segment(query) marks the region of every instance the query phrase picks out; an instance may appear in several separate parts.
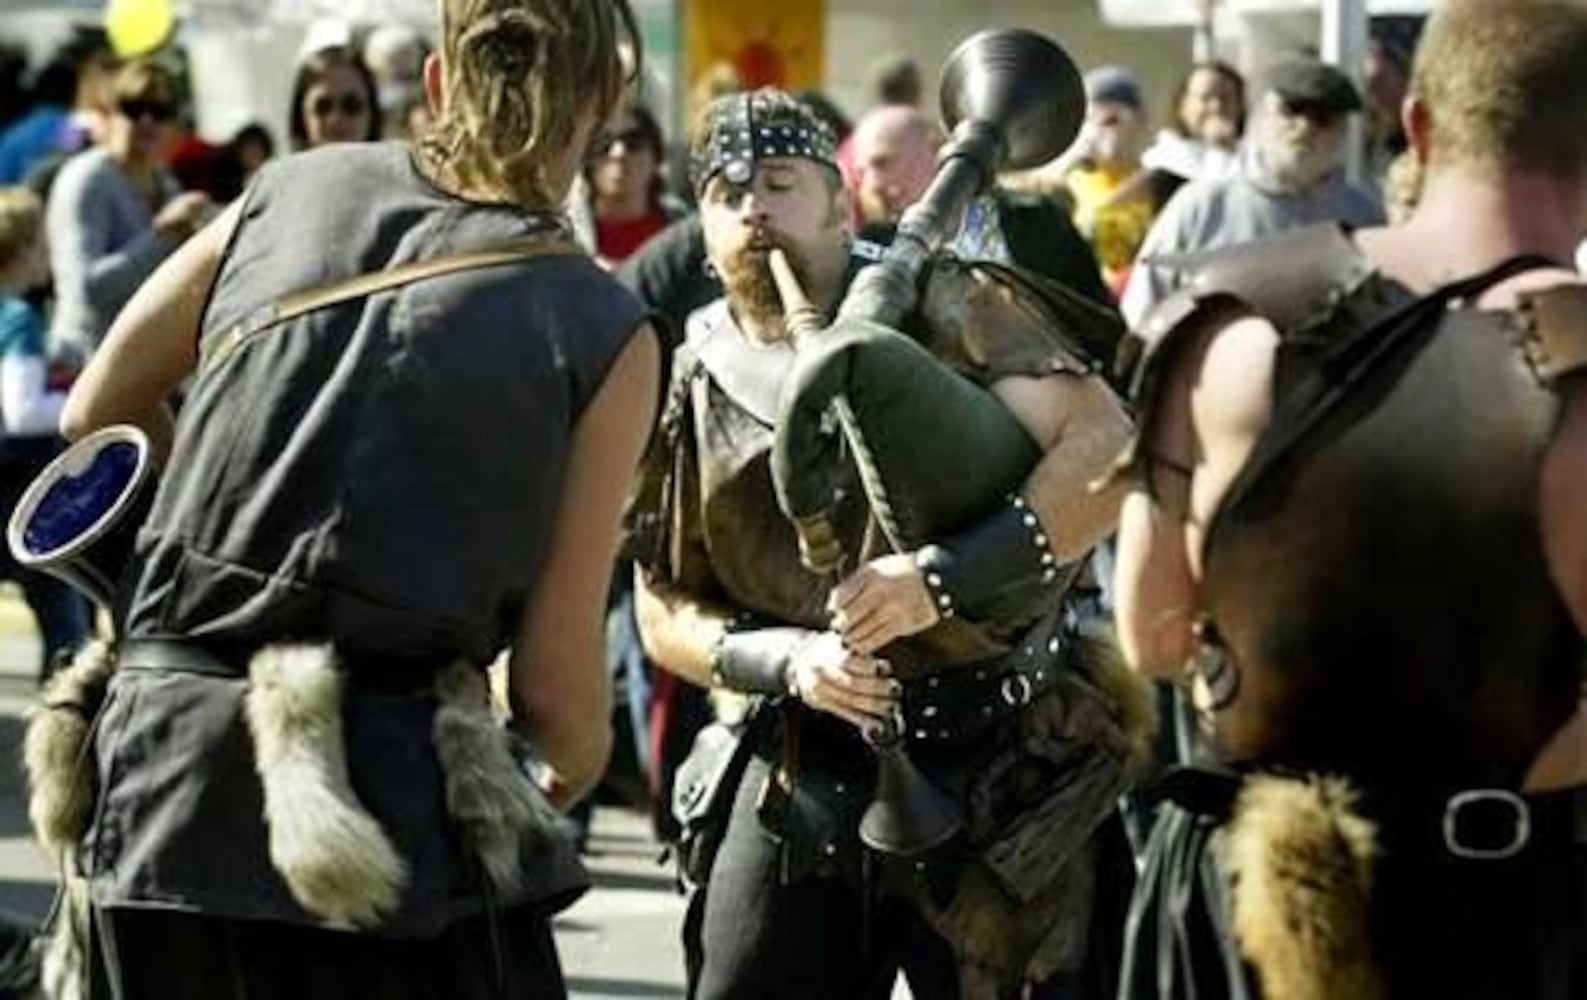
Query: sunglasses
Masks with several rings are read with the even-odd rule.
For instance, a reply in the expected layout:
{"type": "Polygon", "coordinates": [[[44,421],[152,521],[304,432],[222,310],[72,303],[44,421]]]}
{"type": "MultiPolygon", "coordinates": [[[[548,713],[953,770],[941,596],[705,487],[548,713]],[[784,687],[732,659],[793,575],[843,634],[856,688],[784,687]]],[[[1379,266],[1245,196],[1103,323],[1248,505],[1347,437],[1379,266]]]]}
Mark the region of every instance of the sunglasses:
{"type": "Polygon", "coordinates": [[[313,117],[325,118],[336,112],[348,117],[353,117],[365,114],[368,109],[368,102],[358,95],[348,94],[338,98],[327,95],[317,97],[309,103],[308,110],[313,117]]]}
{"type": "Polygon", "coordinates": [[[620,140],[626,151],[633,151],[651,149],[652,145],[650,133],[640,127],[636,126],[620,131],[603,133],[595,140],[591,152],[596,155],[607,154],[620,140]]]}
{"type": "Polygon", "coordinates": [[[1319,125],[1327,126],[1342,117],[1342,113],[1331,105],[1304,99],[1299,100],[1281,99],[1285,113],[1292,117],[1301,117],[1319,125]]]}
{"type": "Polygon", "coordinates": [[[158,122],[168,122],[176,117],[176,106],[173,102],[147,99],[125,99],[118,102],[117,107],[121,114],[133,121],[146,117],[158,122]]]}

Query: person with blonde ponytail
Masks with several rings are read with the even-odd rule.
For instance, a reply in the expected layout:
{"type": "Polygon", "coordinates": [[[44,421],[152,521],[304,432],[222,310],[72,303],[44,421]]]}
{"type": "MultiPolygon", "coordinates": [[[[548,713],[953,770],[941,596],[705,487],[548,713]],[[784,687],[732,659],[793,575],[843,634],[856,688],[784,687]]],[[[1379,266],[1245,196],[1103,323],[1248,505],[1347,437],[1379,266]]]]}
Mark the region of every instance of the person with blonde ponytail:
{"type": "Polygon", "coordinates": [[[657,393],[658,346],[641,306],[573,244],[559,206],[626,81],[618,46],[635,33],[627,0],[441,0],[442,44],[423,77],[436,128],[416,143],[339,143],[267,164],[238,202],[171,257],[127,305],[67,402],[62,428],[74,440],[111,424],[136,424],[162,467],[157,494],[116,600],[119,640],[70,671],[29,737],[35,818],[68,872],[78,910],[57,923],[86,941],[87,970],[119,1000],[387,998],[489,1000],[565,996],[548,919],[585,889],[586,877],[553,820],[601,774],[609,747],[609,698],[600,629],[625,492],[646,440],[657,393]],[[510,725],[495,723],[483,670],[505,651],[510,725]],[[165,401],[185,383],[185,405],[174,420],[165,401]],[[70,722],[102,701],[96,729],[70,722]]]}

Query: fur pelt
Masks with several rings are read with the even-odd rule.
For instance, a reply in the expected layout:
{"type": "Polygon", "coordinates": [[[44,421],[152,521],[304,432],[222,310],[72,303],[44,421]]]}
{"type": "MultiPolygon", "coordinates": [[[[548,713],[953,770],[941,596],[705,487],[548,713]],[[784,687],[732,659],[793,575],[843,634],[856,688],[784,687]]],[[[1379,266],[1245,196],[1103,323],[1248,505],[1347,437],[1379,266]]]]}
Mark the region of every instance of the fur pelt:
{"type": "Polygon", "coordinates": [[[1241,951],[1259,974],[1263,995],[1274,1000],[1323,1000],[1340,997],[1367,1000],[1383,995],[1372,959],[1368,927],[1368,913],[1376,835],[1374,826],[1355,811],[1355,793],[1344,779],[1321,777],[1301,779],[1257,776],[1247,780],[1227,830],[1225,860],[1231,876],[1234,925],[1241,951]]]}
{"type": "Polygon", "coordinates": [[[523,850],[533,847],[555,827],[557,813],[513,755],[508,732],[493,720],[487,676],[480,669],[459,661],[442,670],[435,683],[438,706],[433,725],[434,744],[445,783],[445,792],[450,814],[479,859],[492,884],[505,892],[518,888],[522,875],[523,850]]]}
{"type": "Polygon", "coordinates": [[[1008,769],[1011,775],[1031,764],[1044,790],[1009,820],[989,787],[970,794],[971,838],[980,855],[964,864],[948,906],[924,910],[938,932],[953,945],[961,967],[961,993],[970,1000],[1008,996],[1023,986],[1085,962],[1097,871],[1097,830],[1149,755],[1155,718],[1148,689],[1124,663],[1108,628],[1087,628],[1074,636],[1073,671],[1019,714],[1016,729],[1020,766],[1008,769]]]}
{"type": "Polygon", "coordinates": [[[65,860],[86,831],[95,799],[96,774],[90,760],[88,742],[93,720],[102,705],[116,659],[107,645],[96,641],[86,645],[48,683],[38,704],[29,710],[24,743],[24,760],[30,788],[28,813],[35,835],[48,853],[58,861],[65,860]]]}
{"type": "Polygon", "coordinates": [[[246,714],[253,737],[256,766],[262,785],[271,861],[298,903],[336,926],[371,927],[396,909],[408,875],[405,863],[380,826],[356,798],[348,774],[342,724],[342,676],[330,646],[279,645],[263,648],[250,662],[246,714]]]}
{"type": "Polygon", "coordinates": [[[1126,774],[1133,779],[1141,777],[1152,758],[1158,723],[1152,686],[1146,679],[1128,666],[1111,624],[1089,621],[1074,632],[1074,653],[1076,660],[1113,707],[1124,742],[1126,774]]]}
{"type": "Polygon", "coordinates": [[[91,993],[89,952],[90,894],[88,879],[73,867],[68,867],[63,873],[51,919],[46,929],[41,962],[41,996],[53,1000],[89,1000],[91,993]]]}

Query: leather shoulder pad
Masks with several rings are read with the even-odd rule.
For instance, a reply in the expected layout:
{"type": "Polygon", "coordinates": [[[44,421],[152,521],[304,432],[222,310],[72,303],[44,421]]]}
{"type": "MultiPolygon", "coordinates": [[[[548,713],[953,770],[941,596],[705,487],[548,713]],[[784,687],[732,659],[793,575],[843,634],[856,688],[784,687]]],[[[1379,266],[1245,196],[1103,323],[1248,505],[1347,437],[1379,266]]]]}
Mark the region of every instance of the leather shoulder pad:
{"type": "Polygon", "coordinates": [[[1547,385],[1567,375],[1587,370],[1587,284],[1570,283],[1519,296],[1523,343],[1527,357],[1541,381],[1547,385]]]}
{"type": "Polygon", "coordinates": [[[1115,314],[1093,304],[1063,286],[1020,268],[987,261],[964,261],[945,254],[934,259],[924,281],[920,304],[909,325],[909,334],[949,366],[984,386],[1008,375],[1044,376],[1059,372],[1086,374],[1105,371],[1123,327],[1115,314]]]}
{"type": "Polygon", "coordinates": [[[1270,321],[1284,337],[1300,333],[1329,318],[1340,303],[1356,291],[1372,276],[1373,266],[1336,225],[1316,225],[1282,233],[1250,243],[1198,253],[1155,258],[1152,265],[1176,270],[1184,277],[1180,288],[1155,306],[1119,348],[1117,370],[1122,382],[1131,387],[1131,394],[1139,400],[1150,368],[1179,330],[1208,303],[1216,299],[1232,300],[1270,321]]]}
{"type": "Polygon", "coordinates": [[[1256,313],[1270,320],[1283,333],[1297,332],[1328,316],[1337,304],[1361,286],[1373,274],[1373,266],[1337,225],[1321,224],[1283,232],[1248,243],[1201,253],[1155,259],[1153,265],[1178,270],[1185,278],[1183,284],[1204,298],[1222,294],[1243,302],[1256,313]]]}
{"type": "Polygon", "coordinates": [[[1147,460],[1141,448],[1155,421],[1159,395],[1179,344],[1197,327],[1194,321],[1216,302],[1234,302],[1269,320],[1285,338],[1308,329],[1330,317],[1341,302],[1371,277],[1372,265],[1336,225],[1318,225],[1290,231],[1247,244],[1195,254],[1155,259],[1154,265],[1177,269],[1186,279],[1179,289],[1158,303],[1120,345],[1116,360],[1116,380],[1127,387],[1137,413],[1137,432],[1116,465],[1115,474],[1139,473],[1147,460]]]}

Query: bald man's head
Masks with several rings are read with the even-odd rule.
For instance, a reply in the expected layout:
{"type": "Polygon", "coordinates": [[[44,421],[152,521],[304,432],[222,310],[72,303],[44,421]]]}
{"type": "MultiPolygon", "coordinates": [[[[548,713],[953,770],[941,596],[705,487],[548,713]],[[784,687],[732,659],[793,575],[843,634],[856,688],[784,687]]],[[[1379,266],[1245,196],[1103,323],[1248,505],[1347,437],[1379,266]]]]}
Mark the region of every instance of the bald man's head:
{"type": "Polygon", "coordinates": [[[893,106],[874,109],[860,121],[853,132],[852,145],[855,193],[860,207],[862,222],[867,224],[896,222],[907,208],[923,195],[934,175],[941,134],[935,122],[913,108],[893,106]]]}

